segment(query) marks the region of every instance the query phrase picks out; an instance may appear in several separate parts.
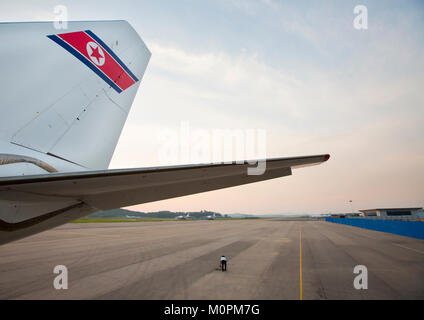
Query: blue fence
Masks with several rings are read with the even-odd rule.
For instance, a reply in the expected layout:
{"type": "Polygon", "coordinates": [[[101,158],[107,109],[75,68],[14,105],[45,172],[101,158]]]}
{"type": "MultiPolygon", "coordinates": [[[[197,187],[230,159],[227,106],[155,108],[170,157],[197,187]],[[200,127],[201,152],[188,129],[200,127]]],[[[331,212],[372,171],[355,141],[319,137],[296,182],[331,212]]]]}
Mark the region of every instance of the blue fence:
{"type": "Polygon", "coordinates": [[[421,239],[424,239],[424,222],[418,221],[407,221],[385,220],[376,220],[356,218],[329,218],[324,219],[329,222],[330,222],[343,224],[358,227],[384,232],[405,236],[421,239]]]}

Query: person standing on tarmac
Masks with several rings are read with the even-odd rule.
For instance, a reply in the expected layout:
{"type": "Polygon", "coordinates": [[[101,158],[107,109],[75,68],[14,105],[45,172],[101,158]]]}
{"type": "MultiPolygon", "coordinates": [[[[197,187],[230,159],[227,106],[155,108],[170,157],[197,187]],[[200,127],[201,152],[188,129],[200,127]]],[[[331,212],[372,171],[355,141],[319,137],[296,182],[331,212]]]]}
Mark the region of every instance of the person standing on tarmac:
{"type": "Polygon", "coordinates": [[[223,272],[227,270],[227,259],[223,254],[220,259],[221,269],[223,272]]]}

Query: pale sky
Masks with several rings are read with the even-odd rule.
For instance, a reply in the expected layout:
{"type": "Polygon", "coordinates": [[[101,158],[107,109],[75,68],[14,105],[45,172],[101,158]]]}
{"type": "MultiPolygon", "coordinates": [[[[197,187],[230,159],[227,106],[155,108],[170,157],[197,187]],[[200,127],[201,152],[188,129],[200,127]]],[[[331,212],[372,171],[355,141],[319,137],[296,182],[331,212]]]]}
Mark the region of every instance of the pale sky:
{"type": "Polygon", "coordinates": [[[266,0],[164,1],[2,1],[0,5],[0,21],[45,21],[54,19],[54,6],[60,4],[68,7],[69,20],[127,20],[141,36],[152,53],[151,59],[109,168],[143,167],[159,165],[164,132],[179,132],[182,123],[188,123],[192,130],[237,129],[261,129],[266,131],[266,157],[296,156],[329,153],[332,158],[323,165],[295,170],[292,176],[254,184],[135,206],[129,209],[144,211],[192,211],[205,209],[225,213],[265,214],[351,212],[348,200],[352,200],[354,210],[378,207],[424,206],[424,54],[424,3],[420,1],[288,1],[266,0]],[[353,27],[354,7],[360,4],[368,8],[368,30],[357,30],[353,27]]]}

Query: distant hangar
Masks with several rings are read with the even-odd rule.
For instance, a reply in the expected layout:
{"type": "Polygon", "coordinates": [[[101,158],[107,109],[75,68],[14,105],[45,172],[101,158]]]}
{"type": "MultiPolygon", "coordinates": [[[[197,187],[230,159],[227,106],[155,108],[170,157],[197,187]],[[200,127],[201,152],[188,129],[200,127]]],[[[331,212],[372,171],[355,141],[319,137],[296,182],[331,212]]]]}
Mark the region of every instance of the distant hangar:
{"type": "Polygon", "coordinates": [[[360,212],[360,216],[365,217],[403,217],[420,218],[424,218],[422,208],[418,207],[413,207],[415,208],[379,208],[373,209],[359,210],[360,212]]]}

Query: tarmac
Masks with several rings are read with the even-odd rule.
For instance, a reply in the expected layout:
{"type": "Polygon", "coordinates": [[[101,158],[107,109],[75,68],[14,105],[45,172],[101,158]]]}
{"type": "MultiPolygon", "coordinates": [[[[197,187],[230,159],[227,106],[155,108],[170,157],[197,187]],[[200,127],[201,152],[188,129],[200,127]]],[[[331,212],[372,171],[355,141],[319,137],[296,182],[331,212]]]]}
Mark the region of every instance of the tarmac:
{"type": "Polygon", "coordinates": [[[279,219],[251,219],[245,220],[181,221],[98,223],[72,223],[15,242],[0,246],[0,299],[295,299],[424,299],[424,241],[406,237],[322,221],[286,221],[279,219]],[[68,289],[56,290],[53,285],[54,278],[59,276],[52,271],[56,265],[65,265],[68,271],[68,289]],[[355,275],[354,268],[359,265],[367,267],[368,289],[355,289],[354,284],[355,275]],[[222,254],[228,257],[228,272],[219,271],[219,259],[222,254]]]}

